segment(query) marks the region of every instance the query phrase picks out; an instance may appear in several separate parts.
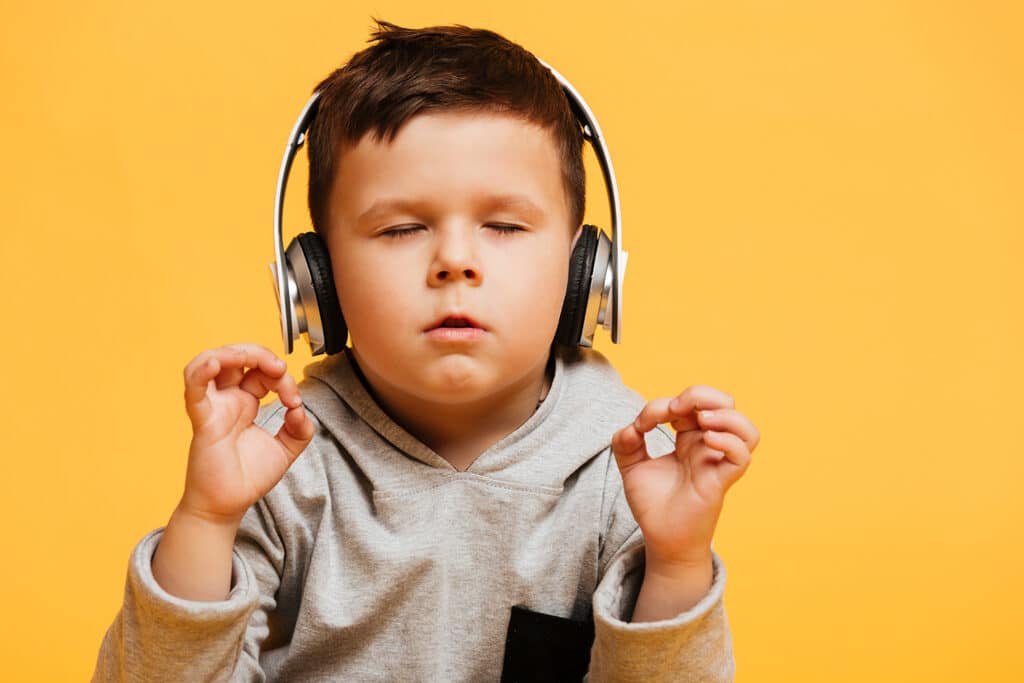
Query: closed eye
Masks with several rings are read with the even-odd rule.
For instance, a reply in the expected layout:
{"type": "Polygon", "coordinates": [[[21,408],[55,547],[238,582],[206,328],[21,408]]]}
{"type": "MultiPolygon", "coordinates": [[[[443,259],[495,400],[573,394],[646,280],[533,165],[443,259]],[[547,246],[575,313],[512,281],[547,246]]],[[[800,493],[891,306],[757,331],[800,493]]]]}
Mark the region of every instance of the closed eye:
{"type": "Polygon", "coordinates": [[[504,234],[510,234],[524,230],[520,226],[501,224],[488,224],[492,227],[496,229],[499,233],[504,234]]]}
{"type": "MultiPolygon", "coordinates": [[[[390,238],[401,238],[411,234],[423,228],[423,226],[412,226],[405,228],[397,228],[380,233],[390,238]]],[[[521,227],[509,224],[486,224],[493,228],[500,234],[511,234],[523,231],[521,227]]]]}
{"type": "Polygon", "coordinates": [[[423,227],[424,226],[414,226],[406,228],[400,228],[394,229],[381,233],[384,236],[391,238],[400,238],[409,235],[423,227]]]}

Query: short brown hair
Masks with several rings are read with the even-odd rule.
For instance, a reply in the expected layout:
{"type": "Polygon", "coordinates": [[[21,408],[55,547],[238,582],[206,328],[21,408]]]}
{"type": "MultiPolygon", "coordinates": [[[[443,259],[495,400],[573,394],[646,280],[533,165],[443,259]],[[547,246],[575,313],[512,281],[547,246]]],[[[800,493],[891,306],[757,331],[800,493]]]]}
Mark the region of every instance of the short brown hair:
{"type": "Polygon", "coordinates": [[[404,123],[413,116],[433,109],[497,112],[519,116],[551,132],[558,145],[564,187],[573,231],[582,223],[585,205],[585,174],[582,157],[583,133],[557,78],[528,51],[493,31],[456,25],[408,29],[374,18],[378,28],[367,42],[376,43],[358,53],[313,88],[321,92],[318,111],[308,135],[309,182],[308,203],[314,230],[326,237],[328,204],[341,142],[356,144],[368,131],[378,139],[393,140],[404,123]]]}

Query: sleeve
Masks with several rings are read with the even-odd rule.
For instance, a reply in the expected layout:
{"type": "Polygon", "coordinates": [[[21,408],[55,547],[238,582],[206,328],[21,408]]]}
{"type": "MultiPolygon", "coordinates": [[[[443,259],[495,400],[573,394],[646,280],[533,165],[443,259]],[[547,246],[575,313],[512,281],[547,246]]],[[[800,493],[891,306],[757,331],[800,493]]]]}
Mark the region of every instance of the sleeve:
{"type": "Polygon", "coordinates": [[[621,475],[611,456],[606,485],[607,511],[601,516],[606,520],[599,558],[599,577],[593,600],[595,634],[586,681],[648,681],[724,682],[735,680],[735,666],[731,634],[724,606],[725,569],[721,559],[712,549],[713,577],[710,591],[693,607],[671,619],[633,624],[630,620],[644,576],[645,562],[643,536],[633,517],[622,489],[621,475]]]}
{"type": "Polygon", "coordinates": [[[123,603],[101,644],[92,681],[265,681],[259,662],[260,647],[270,632],[268,617],[276,608],[285,552],[265,499],[261,499],[247,511],[237,532],[232,554],[232,583],[227,599],[217,602],[192,601],[180,598],[165,591],[153,577],[151,561],[165,527],[152,530],[135,546],[129,558],[123,603]]]}

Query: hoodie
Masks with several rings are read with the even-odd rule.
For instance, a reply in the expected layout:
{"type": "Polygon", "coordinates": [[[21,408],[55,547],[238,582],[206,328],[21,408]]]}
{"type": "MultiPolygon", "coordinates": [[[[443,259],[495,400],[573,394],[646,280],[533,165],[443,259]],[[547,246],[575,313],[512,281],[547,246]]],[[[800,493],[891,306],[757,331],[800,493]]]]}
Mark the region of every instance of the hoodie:
{"type": "MultiPolygon", "coordinates": [[[[647,401],[623,384],[617,372],[598,350],[554,346],[554,376],[547,396],[530,418],[460,471],[391,419],[362,383],[349,349],[306,366],[299,387],[316,435],[278,484],[246,512],[233,544],[231,592],[220,602],[190,601],[167,593],[154,579],[150,563],[165,527],[154,528],[137,543],[129,557],[123,602],[101,644],[92,681],[528,681],[553,680],[626,681],[732,681],[735,669],[731,636],[723,601],[726,573],[720,557],[712,548],[713,580],[709,592],[690,609],[662,622],[629,623],[644,574],[644,539],[628,505],[610,443],[614,432],[635,418],[647,401]]],[[[284,408],[277,399],[260,408],[255,423],[273,434],[283,424],[284,408]]],[[[644,436],[653,457],[672,452],[675,437],[661,425],[644,436]]]]}

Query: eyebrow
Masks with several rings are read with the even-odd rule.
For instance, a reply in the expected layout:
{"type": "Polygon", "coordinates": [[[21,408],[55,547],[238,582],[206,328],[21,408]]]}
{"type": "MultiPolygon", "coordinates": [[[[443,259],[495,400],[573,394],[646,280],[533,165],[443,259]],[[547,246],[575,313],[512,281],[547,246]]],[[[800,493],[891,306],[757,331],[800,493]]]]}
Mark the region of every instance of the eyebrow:
{"type": "MultiPolygon", "coordinates": [[[[508,209],[521,212],[531,221],[540,221],[545,215],[544,211],[536,204],[524,195],[512,194],[497,194],[483,196],[478,202],[479,206],[484,210],[491,211],[501,209],[508,209]]],[[[357,224],[361,224],[380,215],[395,211],[409,211],[413,212],[429,207],[429,200],[415,200],[395,198],[393,199],[380,199],[375,202],[357,218],[357,224]]]]}

